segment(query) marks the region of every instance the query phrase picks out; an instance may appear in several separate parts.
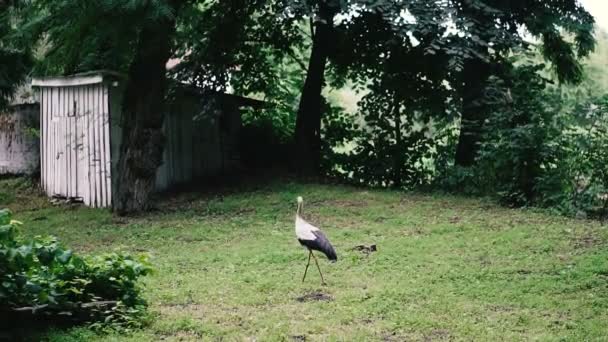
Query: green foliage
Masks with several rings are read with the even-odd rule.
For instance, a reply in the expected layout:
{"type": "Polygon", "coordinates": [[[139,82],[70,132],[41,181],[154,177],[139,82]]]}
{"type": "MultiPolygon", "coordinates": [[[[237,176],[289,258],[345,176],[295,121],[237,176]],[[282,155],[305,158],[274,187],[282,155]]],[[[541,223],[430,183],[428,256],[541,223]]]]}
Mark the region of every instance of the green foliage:
{"type": "Polygon", "coordinates": [[[322,154],[321,167],[323,174],[328,177],[338,179],[348,179],[349,164],[353,162],[350,154],[352,147],[360,129],[360,125],[356,121],[356,116],[346,112],[343,108],[336,105],[323,99],[324,103],[321,130],[321,152],[322,154]]]}
{"type": "Polygon", "coordinates": [[[545,91],[545,80],[537,73],[544,65],[532,66],[524,65],[513,69],[501,80],[495,79],[490,87],[486,89],[487,95],[485,99],[492,112],[484,127],[484,136],[478,160],[478,170],[490,189],[498,192],[501,197],[511,204],[520,205],[547,201],[549,196],[562,190],[550,187],[561,187],[553,181],[556,172],[563,170],[559,140],[567,122],[565,117],[560,117],[559,99],[545,91]],[[539,180],[545,180],[544,184],[539,184],[539,180]]]}
{"type": "Polygon", "coordinates": [[[101,69],[107,69],[119,72],[126,72],[134,56],[140,33],[144,25],[156,22],[175,15],[169,1],[156,0],[152,1],[131,0],[127,1],[110,0],[98,1],[76,0],[78,1],[34,0],[17,7],[17,13],[21,21],[20,29],[12,39],[23,46],[37,50],[40,55],[34,71],[40,75],[62,75],[101,69]]]}
{"type": "Polygon", "coordinates": [[[10,210],[0,210],[0,307],[0,311],[22,310],[30,307],[32,315],[40,314],[55,318],[68,316],[75,320],[101,320],[118,324],[135,324],[144,311],[146,305],[141,296],[137,282],[139,278],[150,273],[151,269],[145,257],[134,258],[127,255],[113,253],[92,257],[79,257],[59,243],[55,237],[45,236],[38,236],[30,240],[24,239],[19,234],[20,222],[12,220],[10,210]]]}
{"type": "Polygon", "coordinates": [[[15,21],[15,14],[13,9],[3,2],[0,2],[0,111],[10,104],[9,103],[17,87],[24,82],[27,74],[32,66],[33,60],[29,50],[23,48],[16,44],[10,37],[16,32],[15,21]]]}
{"type": "MultiPolygon", "coordinates": [[[[435,170],[431,160],[436,157],[439,132],[448,120],[446,108],[450,92],[447,86],[449,56],[441,51],[428,53],[427,48],[447,31],[440,21],[400,20],[400,12],[396,3],[387,2],[386,6],[376,10],[372,7],[360,9],[359,15],[344,20],[337,28],[338,34],[342,39],[332,60],[334,64],[334,72],[339,76],[354,80],[358,86],[368,91],[359,103],[359,120],[344,121],[345,129],[341,131],[335,127],[339,122],[335,122],[325,138],[334,132],[351,134],[347,144],[353,147],[334,157],[339,161],[337,175],[355,184],[385,187],[410,187],[427,183],[435,170]]],[[[416,18],[442,14],[442,5],[421,2],[412,4],[408,8],[416,18]]]]}
{"type": "Polygon", "coordinates": [[[15,193],[23,193],[32,192],[35,187],[31,179],[23,178],[16,178],[9,176],[9,179],[4,179],[4,184],[0,192],[0,206],[4,207],[14,202],[16,198],[15,193]]]}
{"type": "MultiPolygon", "coordinates": [[[[338,1],[263,0],[259,1],[192,1],[179,2],[166,0],[144,1],[61,1],[39,0],[20,2],[0,20],[0,60],[3,50],[26,55],[39,51],[38,74],[60,74],[104,68],[127,72],[146,28],[169,18],[177,24],[170,38],[172,55],[182,62],[170,72],[176,79],[216,91],[234,90],[236,94],[256,97],[270,104],[261,111],[244,112],[244,141],[260,142],[263,148],[246,145],[250,150],[267,151],[275,148],[276,154],[287,155],[294,133],[298,103],[308,69],[307,60],[319,18],[335,18],[331,30],[327,30],[329,72],[320,76],[332,87],[349,83],[368,92],[359,104],[360,111],[354,117],[323,101],[321,132],[312,132],[322,136],[323,168],[326,174],[340,177],[359,184],[402,187],[426,184],[437,175],[453,187],[468,182],[471,191],[500,194],[511,203],[579,207],[583,201],[593,207],[604,188],[602,171],[590,171],[602,163],[602,121],[591,124],[576,112],[596,101],[599,88],[586,81],[581,59],[594,50],[593,19],[577,1],[424,0],[338,1]],[[483,127],[477,168],[466,170],[452,167],[452,153],[460,131],[472,120],[455,120],[456,113],[474,112],[475,126],[483,127]],[[530,49],[529,35],[539,43],[539,58],[550,62],[546,69],[522,66],[513,69],[510,57],[530,49]],[[548,72],[560,83],[584,83],[586,96],[548,89],[540,75],[548,72]],[[575,195],[578,183],[572,179],[583,179],[591,184],[584,195],[575,195]],[[504,94],[510,92],[513,101],[505,101],[504,94]],[[576,159],[577,154],[588,156],[583,162],[576,159]]],[[[27,64],[23,62],[9,78],[0,71],[0,97],[6,97],[23,75],[27,64]]],[[[12,55],[6,58],[8,64],[26,60],[12,55]]],[[[256,155],[246,152],[252,159],[263,160],[256,155]]]]}
{"type": "Polygon", "coordinates": [[[608,214],[608,169],[605,165],[608,165],[608,95],[582,105],[577,114],[578,122],[570,127],[565,132],[562,146],[572,146],[569,151],[571,152],[569,163],[571,165],[572,175],[576,181],[576,186],[573,196],[573,204],[578,209],[606,218],[608,214]]]}
{"type": "Polygon", "coordinates": [[[275,101],[274,92],[278,91],[282,85],[278,80],[284,78],[284,57],[289,56],[298,56],[298,51],[302,50],[305,43],[305,33],[301,29],[301,17],[287,17],[282,14],[284,7],[280,1],[200,1],[201,4],[190,11],[183,11],[176,40],[177,53],[183,60],[173,72],[177,78],[196,84],[201,87],[216,90],[225,90],[230,84],[238,94],[267,94],[272,96],[266,100],[275,101]]]}
{"type": "MultiPolygon", "coordinates": [[[[264,88],[259,89],[259,93],[248,94],[261,97],[268,102],[264,108],[245,111],[242,116],[244,125],[258,127],[267,127],[273,130],[273,134],[277,137],[278,141],[283,144],[291,142],[295,130],[296,114],[299,98],[299,92],[302,87],[305,75],[305,71],[299,63],[298,57],[287,56],[276,62],[276,70],[267,76],[271,78],[264,88]]],[[[240,92],[248,93],[248,90],[241,88],[236,88],[240,92]]],[[[238,82],[238,77],[243,75],[237,75],[237,79],[233,82],[238,82]]],[[[275,60],[272,56],[269,56],[268,58],[275,60]]]]}
{"type": "Polygon", "coordinates": [[[585,214],[605,216],[606,212],[606,198],[607,188],[606,175],[608,127],[606,98],[593,96],[586,92],[578,93],[572,92],[570,88],[552,86],[543,75],[544,65],[529,64],[529,59],[517,56],[518,65],[505,70],[501,78],[493,78],[485,90],[484,101],[491,114],[484,124],[480,152],[475,165],[470,168],[455,167],[448,164],[439,167],[443,172],[439,179],[441,188],[479,195],[497,195],[506,203],[517,206],[532,205],[553,208],[568,215],[585,214]]]}
{"type": "Polygon", "coordinates": [[[339,153],[337,159],[341,161],[338,175],[350,182],[361,185],[384,187],[412,187],[428,183],[432,178],[434,172],[433,159],[437,157],[438,145],[441,139],[442,129],[442,123],[434,121],[428,112],[412,110],[409,114],[402,102],[394,99],[398,96],[388,92],[382,102],[377,98],[378,94],[373,92],[362,99],[361,109],[364,114],[362,125],[355,125],[352,119],[347,116],[338,116],[342,121],[335,122],[327,133],[351,138],[341,144],[352,144],[352,149],[339,153]],[[343,125],[342,129],[337,128],[338,124],[343,125]]]}
{"type": "Polygon", "coordinates": [[[582,78],[582,67],[579,59],[589,55],[595,47],[594,30],[594,19],[578,1],[572,0],[563,1],[523,0],[506,1],[498,0],[458,0],[451,4],[452,8],[448,12],[458,30],[450,34],[441,46],[447,47],[449,52],[453,57],[457,66],[462,60],[471,59],[486,62],[502,59],[514,50],[519,51],[527,49],[529,45],[524,34],[538,38],[542,44],[541,49],[543,57],[550,62],[560,82],[578,83],[582,78]],[[573,42],[567,39],[567,34],[571,35],[573,42]]]}

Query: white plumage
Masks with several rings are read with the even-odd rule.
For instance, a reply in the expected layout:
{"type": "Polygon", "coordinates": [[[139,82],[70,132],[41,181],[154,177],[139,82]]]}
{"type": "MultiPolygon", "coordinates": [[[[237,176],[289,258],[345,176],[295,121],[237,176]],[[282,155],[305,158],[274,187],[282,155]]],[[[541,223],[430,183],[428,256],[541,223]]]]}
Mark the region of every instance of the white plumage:
{"type": "Polygon", "coordinates": [[[296,215],[296,220],[295,224],[296,230],[296,235],[299,240],[315,240],[316,236],[312,233],[315,231],[319,231],[319,229],[309,223],[298,215],[296,215]]]}

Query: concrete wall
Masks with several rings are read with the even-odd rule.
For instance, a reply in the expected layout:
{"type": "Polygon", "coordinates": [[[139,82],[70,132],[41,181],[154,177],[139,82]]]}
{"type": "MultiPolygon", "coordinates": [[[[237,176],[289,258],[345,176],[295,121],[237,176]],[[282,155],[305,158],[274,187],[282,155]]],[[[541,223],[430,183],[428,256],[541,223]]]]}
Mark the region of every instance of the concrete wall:
{"type": "Polygon", "coordinates": [[[39,171],[40,146],[38,137],[35,131],[39,129],[39,106],[36,104],[21,104],[10,107],[6,112],[0,113],[0,174],[32,174],[39,171]]]}

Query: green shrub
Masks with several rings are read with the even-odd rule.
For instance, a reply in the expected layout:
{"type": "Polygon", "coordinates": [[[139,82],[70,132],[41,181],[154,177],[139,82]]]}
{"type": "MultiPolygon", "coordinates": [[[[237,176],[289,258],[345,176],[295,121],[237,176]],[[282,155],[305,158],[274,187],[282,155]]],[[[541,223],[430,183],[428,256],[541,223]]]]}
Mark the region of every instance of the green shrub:
{"type": "Polygon", "coordinates": [[[491,112],[484,124],[479,154],[474,165],[466,168],[456,166],[447,163],[439,168],[441,172],[436,182],[440,188],[467,194],[496,196],[505,204],[517,206],[536,206],[554,209],[563,214],[574,216],[579,215],[605,218],[608,213],[608,116],[608,98],[582,98],[574,104],[569,103],[561,92],[563,88],[552,87],[541,75],[542,65],[519,65],[511,69],[501,78],[492,78],[486,90],[485,102],[491,112]]]}
{"type": "Polygon", "coordinates": [[[564,133],[564,141],[571,141],[572,148],[570,167],[573,171],[573,177],[575,181],[574,203],[577,209],[605,219],[608,213],[608,95],[581,106],[575,113],[579,123],[564,133]]]}
{"type": "Polygon", "coordinates": [[[38,236],[30,240],[20,237],[18,229],[20,222],[12,220],[10,210],[0,210],[0,314],[10,318],[11,313],[29,313],[31,317],[47,316],[51,319],[68,318],[72,321],[101,321],[119,324],[135,324],[139,316],[144,312],[146,304],[141,295],[137,280],[152,271],[145,257],[134,258],[127,255],[113,253],[91,257],[79,257],[59,243],[56,238],[38,236]]]}
{"type": "Polygon", "coordinates": [[[13,203],[15,199],[13,194],[12,194],[8,192],[0,191],[0,205],[7,205],[13,203]]]}

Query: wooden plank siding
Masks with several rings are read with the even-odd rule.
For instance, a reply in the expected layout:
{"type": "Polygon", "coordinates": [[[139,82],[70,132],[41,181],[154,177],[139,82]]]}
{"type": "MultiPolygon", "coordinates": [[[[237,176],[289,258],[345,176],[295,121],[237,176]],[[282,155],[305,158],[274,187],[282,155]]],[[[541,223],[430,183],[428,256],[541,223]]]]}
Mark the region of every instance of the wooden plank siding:
{"type": "Polygon", "coordinates": [[[107,207],[111,205],[111,168],[109,112],[107,83],[97,84],[40,86],[41,116],[41,182],[47,195],[65,198],[82,200],[86,205],[94,207],[107,207]]]}
{"type": "MultiPolygon", "coordinates": [[[[50,196],[80,199],[89,207],[110,207],[115,193],[120,185],[117,173],[123,135],[121,107],[124,85],[119,76],[110,74],[88,74],[84,76],[61,77],[34,79],[32,85],[39,89],[41,130],[41,182],[46,193],[50,196]]],[[[200,181],[236,169],[238,162],[238,138],[241,121],[238,102],[226,101],[230,96],[218,95],[218,101],[209,102],[203,93],[184,90],[168,105],[163,130],[166,140],[162,164],[157,171],[155,189],[162,192],[174,186],[200,181]],[[208,106],[209,103],[219,103],[219,106],[208,106]]]]}
{"type": "Polygon", "coordinates": [[[157,171],[156,186],[156,191],[165,191],[176,185],[182,185],[204,180],[235,169],[238,158],[237,145],[239,130],[241,123],[240,114],[236,105],[232,108],[228,106],[215,107],[205,113],[199,96],[186,93],[177,95],[175,101],[169,105],[163,128],[166,139],[166,143],[163,158],[163,163],[157,171]],[[228,129],[222,129],[220,120],[227,120],[228,129]]]}

